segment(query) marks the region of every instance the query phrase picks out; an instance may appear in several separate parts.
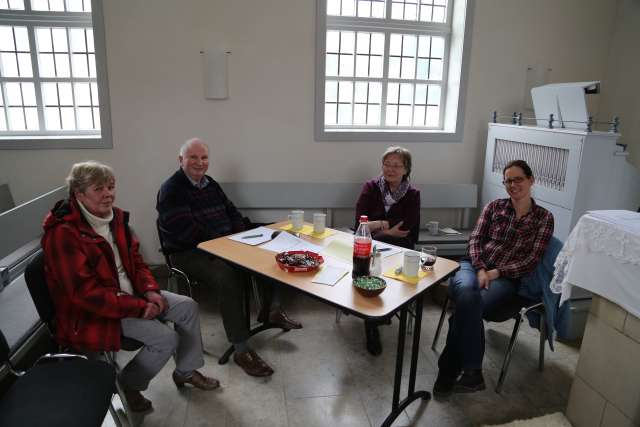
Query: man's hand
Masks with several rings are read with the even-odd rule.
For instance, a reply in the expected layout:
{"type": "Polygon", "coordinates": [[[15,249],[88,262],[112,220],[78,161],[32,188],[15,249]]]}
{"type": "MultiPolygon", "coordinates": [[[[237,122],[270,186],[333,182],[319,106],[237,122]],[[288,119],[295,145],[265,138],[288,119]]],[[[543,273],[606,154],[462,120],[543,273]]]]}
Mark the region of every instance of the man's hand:
{"type": "Polygon", "coordinates": [[[159,293],[155,291],[146,291],[145,296],[148,302],[152,303],[158,306],[159,310],[159,314],[164,313],[168,308],[168,303],[166,299],[159,293]]]}
{"type": "Polygon", "coordinates": [[[151,302],[147,302],[143,313],[142,318],[147,320],[151,320],[155,318],[159,315],[161,314],[160,308],[156,304],[151,302]]]}
{"type": "Polygon", "coordinates": [[[477,273],[477,277],[480,290],[484,288],[488,289],[491,281],[496,279],[500,277],[499,269],[494,269],[487,271],[483,269],[479,269],[477,273]]]}
{"type": "Polygon", "coordinates": [[[410,231],[408,230],[402,230],[399,228],[403,225],[403,221],[399,221],[394,227],[392,227],[385,231],[386,234],[391,236],[396,237],[402,238],[407,236],[408,235],[410,231]]]}

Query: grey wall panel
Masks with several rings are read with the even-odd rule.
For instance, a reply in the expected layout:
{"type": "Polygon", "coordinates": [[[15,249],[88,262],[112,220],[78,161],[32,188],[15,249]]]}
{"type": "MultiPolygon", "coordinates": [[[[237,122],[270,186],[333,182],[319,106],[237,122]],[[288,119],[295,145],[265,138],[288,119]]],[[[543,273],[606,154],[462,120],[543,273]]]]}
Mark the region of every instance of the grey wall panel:
{"type": "Polygon", "coordinates": [[[0,234],[2,237],[0,240],[0,259],[4,258],[12,252],[29,242],[42,236],[42,223],[46,214],[54,205],[57,201],[67,197],[67,190],[65,186],[61,186],[51,191],[32,200],[0,214],[0,234]]]}

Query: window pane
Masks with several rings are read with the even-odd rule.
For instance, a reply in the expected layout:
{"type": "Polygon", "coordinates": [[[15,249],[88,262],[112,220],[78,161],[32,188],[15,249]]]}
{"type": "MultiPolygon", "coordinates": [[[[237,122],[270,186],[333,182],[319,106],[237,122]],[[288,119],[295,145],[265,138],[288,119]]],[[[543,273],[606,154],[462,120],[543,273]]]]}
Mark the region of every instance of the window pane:
{"type": "Polygon", "coordinates": [[[64,1],[62,0],[49,0],[49,6],[51,11],[64,11],[64,1]]]}
{"type": "Polygon", "coordinates": [[[325,124],[328,125],[333,125],[337,123],[337,104],[325,104],[325,124]]]}
{"type": "Polygon", "coordinates": [[[59,130],[61,129],[59,108],[47,107],[44,112],[45,116],[45,125],[47,130],[59,130]]]}
{"type": "Polygon", "coordinates": [[[91,83],[91,88],[92,104],[93,106],[97,106],[100,105],[99,99],[98,88],[96,83],[91,83]]]}
{"type": "Polygon", "coordinates": [[[434,7],[433,10],[433,22],[444,22],[446,21],[446,17],[445,8],[443,7],[434,7]]]}
{"type": "Polygon", "coordinates": [[[62,129],[65,130],[73,130],[76,128],[75,124],[75,120],[74,109],[71,107],[61,107],[62,129]]]}
{"type": "Polygon", "coordinates": [[[437,80],[441,80],[442,78],[442,68],[443,64],[442,60],[436,59],[432,59],[430,63],[430,71],[429,75],[430,79],[437,80]]]}
{"type": "Polygon", "coordinates": [[[25,110],[26,126],[27,130],[39,130],[39,128],[37,108],[33,107],[34,108],[25,108],[25,110]]]}
{"type": "Polygon", "coordinates": [[[366,0],[358,0],[357,5],[357,16],[362,17],[370,17],[371,15],[371,2],[366,0]]]}
{"type": "Polygon", "coordinates": [[[76,106],[91,106],[90,89],[88,83],[76,83],[74,87],[76,106]]]}
{"type": "Polygon", "coordinates": [[[389,83],[387,93],[387,103],[392,104],[398,104],[399,84],[397,83],[389,83]]]}
{"type": "Polygon", "coordinates": [[[54,51],[60,53],[68,51],[67,34],[66,29],[62,28],[52,28],[51,32],[53,41],[53,45],[54,51]]]}
{"type": "Polygon", "coordinates": [[[52,44],[51,35],[50,29],[46,28],[36,28],[36,38],[38,50],[40,52],[53,52],[52,44]]]}
{"type": "Polygon", "coordinates": [[[71,87],[71,83],[58,83],[59,98],[61,106],[73,106],[73,100],[71,87]]]}
{"type": "Polygon", "coordinates": [[[39,71],[41,77],[55,77],[55,70],[53,58],[53,54],[39,54],[39,71]]]}
{"type": "Polygon", "coordinates": [[[416,52],[416,36],[410,35],[405,35],[403,36],[402,37],[402,55],[405,56],[414,56],[415,58],[416,52]]]}
{"type": "Polygon", "coordinates": [[[77,114],[78,116],[78,129],[92,129],[93,127],[92,108],[78,108],[77,114]]]}
{"type": "Polygon", "coordinates": [[[367,123],[367,106],[362,104],[357,104],[359,105],[354,105],[354,114],[353,123],[357,125],[363,125],[367,123]]]}
{"type": "Polygon", "coordinates": [[[67,2],[67,10],[71,12],[81,12],[85,11],[83,7],[83,0],[66,0],[67,2]]]}
{"type": "Polygon", "coordinates": [[[327,81],[325,85],[325,102],[337,102],[337,88],[338,86],[336,81],[327,81]]]}
{"type": "Polygon", "coordinates": [[[374,56],[370,58],[370,77],[378,78],[383,76],[383,58],[380,56],[374,56]]]}
{"type": "Polygon", "coordinates": [[[356,58],[356,70],[355,75],[358,77],[368,77],[369,75],[369,56],[359,55],[356,58]]]}
{"type": "Polygon", "coordinates": [[[360,54],[366,54],[370,53],[370,45],[371,33],[362,32],[358,32],[356,40],[357,41],[356,52],[360,54]]]}
{"type": "Polygon", "coordinates": [[[22,83],[22,91],[23,101],[25,106],[31,106],[36,107],[37,105],[34,84],[31,82],[22,83]]]}
{"type": "Polygon", "coordinates": [[[409,79],[413,79],[415,75],[415,59],[413,58],[403,58],[402,63],[401,78],[409,79]]]}
{"type": "Polygon", "coordinates": [[[31,64],[31,58],[30,54],[26,53],[21,53],[17,55],[18,59],[19,73],[21,77],[25,77],[29,78],[33,76],[33,72],[31,64]]]}
{"type": "Polygon", "coordinates": [[[44,83],[41,86],[44,106],[50,106],[59,105],[57,90],[57,83],[44,83]]]}
{"type": "Polygon", "coordinates": [[[397,125],[397,106],[392,105],[388,105],[386,111],[386,117],[385,121],[386,125],[390,126],[394,126],[397,125]]]}
{"type": "Polygon", "coordinates": [[[400,74],[400,58],[398,57],[390,57],[389,60],[389,69],[388,74],[389,78],[399,78],[400,74]]]}
{"type": "Polygon", "coordinates": [[[404,8],[403,4],[399,4],[394,2],[392,5],[392,9],[391,18],[394,19],[403,19],[404,12],[404,8]]]}
{"type": "Polygon", "coordinates": [[[24,112],[22,107],[8,107],[9,123],[9,130],[25,130],[25,123],[24,112]]]}
{"type": "Polygon", "coordinates": [[[382,85],[377,82],[373,82],[369,84],[369,101],[370,103],[379,104],[381,103],[382,95],[382,85]]]}
{"type": "Polygon", "coordinates": [[[338,89],[338,98],[339,102],[344,103],[344,102],[351,103],[353,96],[353,82],[339,82],[338,89]]]}
{"type": "Polygon", "coordinates": [[[426,126],[434,127],[439,125],[439,107],[427,106],[426,122],[426,126]]]}
{"type": "Polygon", "coordinates": [[[428,61],[425,59],[418,59],[417,63],[417,67],[416,78],[426,80],[428,77],[428,61]]]}
{"type": "Polygon", "coordinates": [[[355,16],[355,0],[341,0],[342,2],[342,6],[341,15],[344,16],[355,16]]]}
{"type": "Polygon", "coordinates": [[[8,82],[5,86],[6,95],[7,99],[7,104],[11,106],[23,106],[21,87],[20,89],[20,83],[12,82],[8,82]]]}
{"type": "Polygon", "coordinates": [[[328,31],[327,33],[326,44],[326,52],[331,53],[338,53],[339,51],[339,39],[340,33],[337,31],[328,31]]]}
{"type": "Polygon", "coordinates": [[[19,77],[18,73],[17,60],[16,54],[12,53],[8,53],[2,52],[4,53],[0,53],[0,58],[2,70],[2,77],[19,77]]]}
{"type": "Polygon", "coordinates": [[[352,124],[351,113],[352,115],[352,105],[350,104],[338,104],[338,124],[343,125],[347,125],[352,124]]]}
{"type": "Polygon", "coordinates": [[[94,129],[99,130],[100,130],[100,119],[99,108],[93,108],[93,119],[95,124],[94,129]]]}
{"type": "Polygon", "coordinates": [[[404,20],[409,20],[413,21],[417,20],[417,6],[414,4],[406,4],[405,7],[404,16],[404,20]]]}
{"type": "Polygon", "coordinates": [[[88,57],[89,73],[89,77],[92,78],[96,78],[97,73],[96,75],[95,55],[93,54],[89,54],[88,57]]]}
{"type": "Polygon", "coordinates": [[[14,51],[15,49],[12,27],[8,26],[0,26],[0,51],[14,51]]]}
{"type": "Polygon", "coordinates": [[[332,15],[337,16],[335,15],[340,15],[340,4],[341,0],[328,0],[327,3],[327,15],[332,15]]]}
{"type": "Polygon", "coordinates": [[[55,54],[56,76],[61,77],[70,77],[69,59],[67,54],[55,54]]]}
{"type": "Polygon", "coordinates": [[[48,10],[48,1],[46,0],[31,0],[31,6],[32,10],[40,11],[44,11],[48,10]]]}
{"type": "Polygon", "coordinates": [[[22,0],[6,0],[1,3],[2,9],[23,10],[24,10],[24,1],[22,0]]]}
{"type": "Polygon", "coordinates": [[[84,29],[72,28],[74,29],[70,29],[70,43],[72,52],[85,52],[87,51],[85,39],[85,33],[84,29]]]}
{"type": "Polygon", "coordinates": [[[326,61],[326,75],[329,76],[337,76],[338,74],[338,55],[336,54],[327,54],[326,61]]]}
{"type": "Polygon", "coordinates": [[[379,126],[380,124],[380,113],[381,111],[380,106],[376,105],[369,105],[368,116],[367,124],[371,126],[379,126]]]}
{"type": "Polygon", "coordinates": [[[432,40],[431,53],[431,57],[438,58],[443,58],[444,56],[444,38],[440,37],[433,37],[432,40]]]}
{"type": "Polygon", "coordinates": [[[354,53],[355,49],[355,33],[350,31],[341,31],[340,34],[340,53],[354,53]]]}
{"type": "Polygon", "coordinates": [[[429,36],[420,36],[419,38],[418,49],[418,56],[421,57],[426,58],[430,57],[431,47],[431,37],[429,36]]]}
{"type": "Polygon", "coordinates": [[[354,59],[352,54],[345,55],[341,54],[339,64],[339,76],[353,76],[354,72],[354,59]]]}
{"type": "Polygon", "coordinates": [[[413,94],[413,85],[411,84],[404,84],[404,83],[400,85],[400,104],[412,104],[413,94]]]}
{"type": "Polygon", "coordinates": [[[410,106],[401,105],[397,108],[399,108],[398,113],[398,125],[403,126],[409,126],[411,125],[412,115],[412,107],[410,106]]]}
{"type": "Polygon", "coordinates": [[[427,85],[421,84],[417,84],[419,85],[416,85],[415,95],[415,99],[414,100],[415,104],[421,104],[425,105],[427,100],[427,85]]]}
{"type": "Polygon", "coordinates": [[[356,82],[355,85],[355,89],[354,102],[359,103],[365,103],[367,102],[368,94],[368,83],[366,82],[356,82]]]}
{"type": "Polygon", "coordinates": [[[93,34],[93,30],[90,28],[85,30],[86,37],[87,49],[90,52],[95,52],[94,41],[93,34]]]}
{"type": "Polygon", "coordinates": [[[441,89],[442,88],[438,85],[429,85],[427,103],[431,105],[440,105],[441,89]]]}
{"type": "Polygon", "coordinates": [[[83,54],[73,54],[72,59],[73,73],[74,77],[89,77],[89,71],[87,61],[87,56],[83,54]]]}
{"type": "Polygon", "coordinates": [[[413,120],[413,126],[424,126],[425,124],[425,117],[426,107],[422,106],[416,106],[414,107],[413,120]]]}
{"type": "Polygon", "coordinates": [[[30,48],[29,47],[28,33],[26,27],[14,27],[15,41],[17,50],[24,52],[29,52],[30,48]]]}
{"type": "Polygon", "coordinates": [[[391,34],[390,37],[390,43],[389,54],[391,55],[400,56],[402,52],[402,35],[398,34],[391,34]]]}

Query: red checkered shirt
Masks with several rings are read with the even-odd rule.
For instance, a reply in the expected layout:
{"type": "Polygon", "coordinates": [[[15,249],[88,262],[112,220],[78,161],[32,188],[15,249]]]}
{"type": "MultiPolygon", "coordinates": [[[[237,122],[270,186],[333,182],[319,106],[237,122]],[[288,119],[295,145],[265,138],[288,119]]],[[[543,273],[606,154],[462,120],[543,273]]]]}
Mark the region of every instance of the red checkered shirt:
{"type": "Polygon", "coordinates": [[[469,239],[468,252],[472,263],[475,268],[489,270],[497,267],[501,276],[511,278],[518,278],[532,271],[541,258],[546,247],[553,233],[554,225],[553,215],[545,209],[539,206],[532,200],[531,212],[516,220],[516,213],[510,199],[497,199],[485,206],[469,239]]]}

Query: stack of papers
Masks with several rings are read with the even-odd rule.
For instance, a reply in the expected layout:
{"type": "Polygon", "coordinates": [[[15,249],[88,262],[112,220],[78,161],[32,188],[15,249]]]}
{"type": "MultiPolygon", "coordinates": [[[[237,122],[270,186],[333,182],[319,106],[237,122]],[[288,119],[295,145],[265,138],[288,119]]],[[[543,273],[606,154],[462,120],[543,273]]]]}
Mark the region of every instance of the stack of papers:
{"type": "Polygon", "coordinates": [[[306,241],[286,232],[280,232],[278,236],[269,242],[259,247],[267,250],[279,253],[279,252],[288,251],[303,250],[319,253],[322,249],[321,247],[306,241]]]}
{"type": "Polygon", "coordinates": [[[323,284],[331,286],[335,285],[339,281],[351,270],[348,269],[331,265],[326,265],[321,267],[321,270],[316,274],[312,280],[312,283],[323,284]]]}

